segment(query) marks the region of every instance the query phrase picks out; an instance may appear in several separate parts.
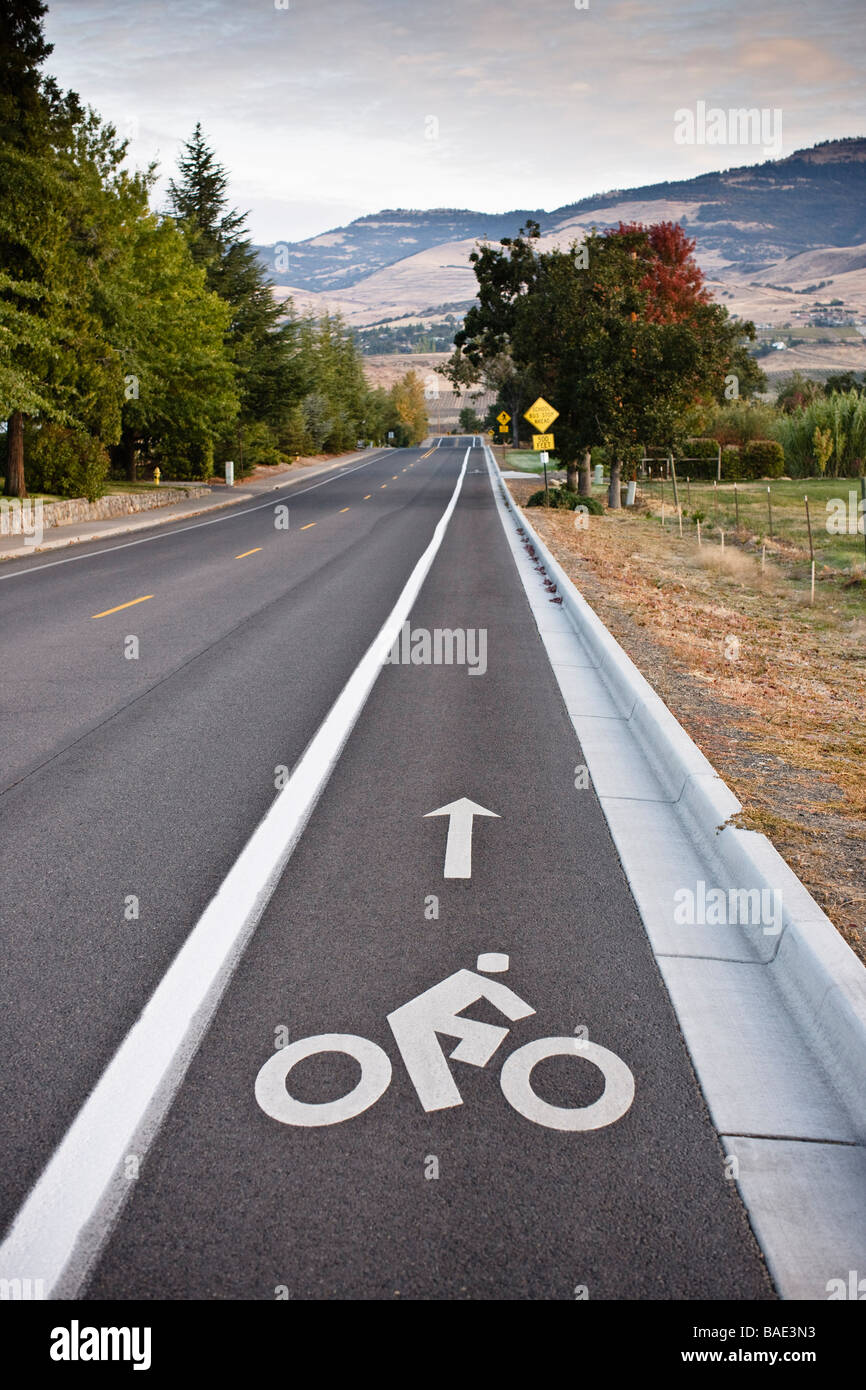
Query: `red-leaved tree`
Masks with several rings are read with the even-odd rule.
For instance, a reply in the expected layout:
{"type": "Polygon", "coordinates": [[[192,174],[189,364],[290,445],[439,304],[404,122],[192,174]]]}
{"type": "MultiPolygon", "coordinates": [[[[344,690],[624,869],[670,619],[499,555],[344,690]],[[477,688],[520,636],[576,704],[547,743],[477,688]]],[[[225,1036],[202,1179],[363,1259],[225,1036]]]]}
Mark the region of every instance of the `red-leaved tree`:
{"type": "Polygon", "coordinates": [[[651,322],[669,324],[689,319],[697,305],[711,303],[711,296],[704,283],[704,275],[694,256],[696,241],[688,237],[679,223],[662,222],[646,227],[638,223],[620,223],[617,228],[608,229],[605,235],[625,239],[646,269],[639,288],[646,293],[646,319],[651,322]]]}

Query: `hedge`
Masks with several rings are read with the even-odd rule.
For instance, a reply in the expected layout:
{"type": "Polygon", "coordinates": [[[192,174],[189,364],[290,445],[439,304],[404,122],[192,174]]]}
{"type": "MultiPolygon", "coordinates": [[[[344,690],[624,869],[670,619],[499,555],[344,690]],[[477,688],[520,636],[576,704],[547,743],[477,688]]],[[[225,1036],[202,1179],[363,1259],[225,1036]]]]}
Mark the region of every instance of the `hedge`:
{"type": "Polygon", "coordinates": [[[783,476],[785,459],[783,447],[777,440],[751,440],[743,446],[742,453],[743,476],[747,479],[755,479],[765,477],[777,478],[783,476]]]}

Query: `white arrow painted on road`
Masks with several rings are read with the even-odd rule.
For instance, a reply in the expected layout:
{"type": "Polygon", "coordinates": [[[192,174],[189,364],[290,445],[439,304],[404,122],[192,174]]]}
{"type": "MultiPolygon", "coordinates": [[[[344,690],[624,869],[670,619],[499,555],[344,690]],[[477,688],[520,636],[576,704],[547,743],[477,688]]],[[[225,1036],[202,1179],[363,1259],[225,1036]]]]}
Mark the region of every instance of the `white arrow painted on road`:
{"type": "Polygon", "coordinates": [[[471,878],[472,839],[473,819],[477,815],[500,818],[497,814],[464,797],[426,814],[425,818],[443,816],[449,816],[449,821],[444,870],[444,879],[471,878]]]}

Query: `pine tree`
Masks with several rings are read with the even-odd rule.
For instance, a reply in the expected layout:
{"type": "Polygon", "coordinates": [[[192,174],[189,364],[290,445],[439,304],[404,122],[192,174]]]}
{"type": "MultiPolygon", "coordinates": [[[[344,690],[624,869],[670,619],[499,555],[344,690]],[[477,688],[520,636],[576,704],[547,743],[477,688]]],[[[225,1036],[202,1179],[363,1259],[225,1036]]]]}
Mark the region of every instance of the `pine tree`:
{"type": "Polygon", "coordinates": [[[41,23],[48,7],[37,0],[8,0],[0,14],[0,137],[4,144],[22,145],[27,135],[44,124],[46,95],[39,69],[53,48],[45,41],[41,23]]]}
{"type": "Polygon", "coordinates": [[[279,324],[284,312],[272,295],[270,283],[246,232],[247,215],[229,207],[227,174],[206,142],[199,123],[178,161],[179,179],[169,185],[169,210],[188,238],[194,259],[205,268],[207,286],[232,308],[227,343],[237,374],[240,408],[234,436],[223,439],[223,453],[234,452],[235,443],[246,467],[262,458],[269,462],[280,431],[286,426],[292,405],[297,402],[290,360],[291,326],[279,324]]]}
{"type": "MultiPolygon", "coordinates": [[[[200,122],[178,159],[180,181],[171,180],[168,191],[170,212],[188,234],[195,261],[206,266],[210,288],[221,292],[218,284],[223,268],[222,262],[238,239],[246,220],[246,215],[227,209],[228,175],[204,140],[200,122]]],[[[229,294],[221,293],[221,297],[229,299],[229,294]]]]}

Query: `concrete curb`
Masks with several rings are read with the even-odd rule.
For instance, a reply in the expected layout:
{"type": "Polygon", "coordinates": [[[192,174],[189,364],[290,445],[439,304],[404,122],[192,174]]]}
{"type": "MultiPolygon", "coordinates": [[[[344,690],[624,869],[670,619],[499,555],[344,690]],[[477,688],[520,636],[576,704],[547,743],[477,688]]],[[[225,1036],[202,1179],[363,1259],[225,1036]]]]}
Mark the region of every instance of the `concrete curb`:
{"type": "MultiPolygon", "coordinates": [[[[728,824],[743,808],[738,800],[589,605],[521,510],[520,520],[563,598],[562,606],[589,652],[623,716],[629,719],[657,775],[710,859],[720,860],[735,882],[782,891],[782,928],[773,960],[774,976],[790,1012],[811,1039],[861,1134],[866,1134],[866,969],[769,840],[763,835],[728,824]]],[[[516,517],[519,513],[492,458],[497,486],[516,517]]]]}

